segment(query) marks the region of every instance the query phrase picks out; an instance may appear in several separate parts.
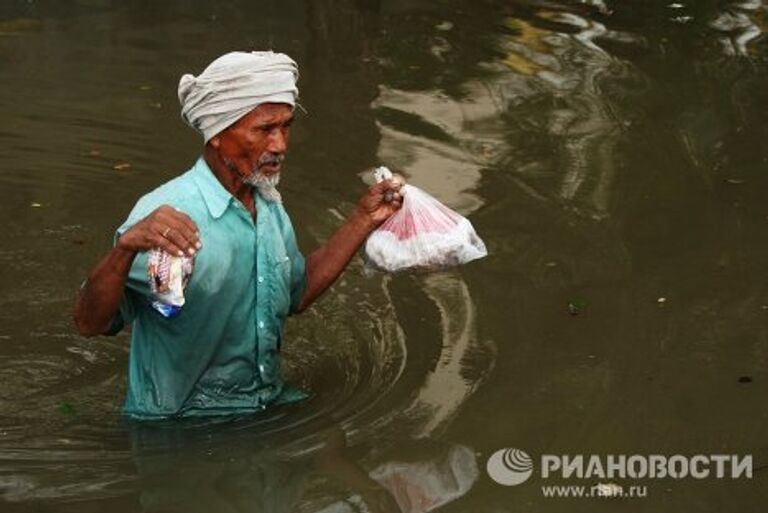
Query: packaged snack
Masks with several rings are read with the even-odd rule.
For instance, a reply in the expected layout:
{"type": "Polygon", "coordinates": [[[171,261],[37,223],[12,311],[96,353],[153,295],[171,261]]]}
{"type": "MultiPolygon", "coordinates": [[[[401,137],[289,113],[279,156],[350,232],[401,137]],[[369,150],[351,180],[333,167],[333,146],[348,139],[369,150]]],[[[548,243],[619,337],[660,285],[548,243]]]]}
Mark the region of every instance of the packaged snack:
{"type": "Polygon", "coordinates": [[[151,304],[163,317],[172,318],[179,314],[185,302],[184,291],[193,271],[194,259],[186,256],[181,257],[172,255],[162,250],[156,249],[149,252],[147,269],[153,298],[151,304]]]}

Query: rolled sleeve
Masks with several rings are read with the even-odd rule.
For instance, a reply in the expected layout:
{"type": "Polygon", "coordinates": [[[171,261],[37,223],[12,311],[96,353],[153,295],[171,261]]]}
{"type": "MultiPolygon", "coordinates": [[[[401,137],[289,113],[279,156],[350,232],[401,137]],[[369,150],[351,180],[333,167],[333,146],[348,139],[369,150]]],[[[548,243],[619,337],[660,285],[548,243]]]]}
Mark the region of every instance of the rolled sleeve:
{"type": "MultiPolygon", "coordinates": [[[[147,273],[147,252],[139,252],[133,261],[127,277],[123,295],[119,309],[107,334],[113,335],[122,330],[126,324],[132,323],[141,308],[149,302],[151,291],[147,273]]],[[[117,229],[114,236],[113,244],[117,244],[118,239],[138,221],[133,214],[117,229]]]]}

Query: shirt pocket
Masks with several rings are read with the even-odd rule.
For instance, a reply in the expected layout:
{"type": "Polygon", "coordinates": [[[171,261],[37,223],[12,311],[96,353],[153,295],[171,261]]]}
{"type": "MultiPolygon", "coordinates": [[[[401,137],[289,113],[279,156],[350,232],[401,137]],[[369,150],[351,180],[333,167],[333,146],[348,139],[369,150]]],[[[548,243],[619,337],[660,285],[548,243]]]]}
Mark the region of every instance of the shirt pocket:
{"type": "Polygon", "coordinates": [[[285,252],[280,252],[271,259],[271,300],[274,312],[276,316],[281,322],[285,320],[289,312],[290,306],[291,265],[291,261],[285,252]]]}

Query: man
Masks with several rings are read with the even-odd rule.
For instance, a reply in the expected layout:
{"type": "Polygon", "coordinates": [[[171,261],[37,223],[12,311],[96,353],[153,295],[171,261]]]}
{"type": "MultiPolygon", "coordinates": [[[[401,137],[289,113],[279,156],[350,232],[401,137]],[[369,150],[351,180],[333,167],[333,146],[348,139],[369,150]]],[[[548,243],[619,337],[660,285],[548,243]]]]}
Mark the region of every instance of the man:
{"type": "Polygon", "coordinates": [[[216,59],[197,77],[185,74],[178,85],[183,119],[204,136],[204,154],[190,170],[141,198],[116,234],[114,248],[100,261],[81,288],[75,307],[75,322],[82,335],[114,334],[130,321],[133,325],[125,414],[139,419],[252,412],[268,405],[297,399],[283,384],[279,372],[283,323],[289,314],[303,311],[335,281],[368,235],[400,207],[399,181],[386,181],[372,187],[340,229],[305,261],[297,247],[294,232],[276,187],[287,148],[297,95],[297,65],[287,55],[269,52],[233,52],[216,59]],[[147,251],[154,248],[195,257],[194,272],[185,292],[186,302],[179,316],[167,320],[152,308],[147,272],[147,251]]]}

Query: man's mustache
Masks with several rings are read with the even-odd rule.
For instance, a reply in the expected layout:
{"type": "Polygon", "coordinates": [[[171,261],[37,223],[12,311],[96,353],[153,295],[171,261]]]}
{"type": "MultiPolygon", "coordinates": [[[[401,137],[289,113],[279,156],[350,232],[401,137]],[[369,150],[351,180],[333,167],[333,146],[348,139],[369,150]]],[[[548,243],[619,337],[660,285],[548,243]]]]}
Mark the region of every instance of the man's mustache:
{"type": "Polygon", "coordinates": [[[257,163],[257,168],[261,168],[268,165],[280,165],[285,158],[285,154],[264,153],[259,159],[257,163]]]}

